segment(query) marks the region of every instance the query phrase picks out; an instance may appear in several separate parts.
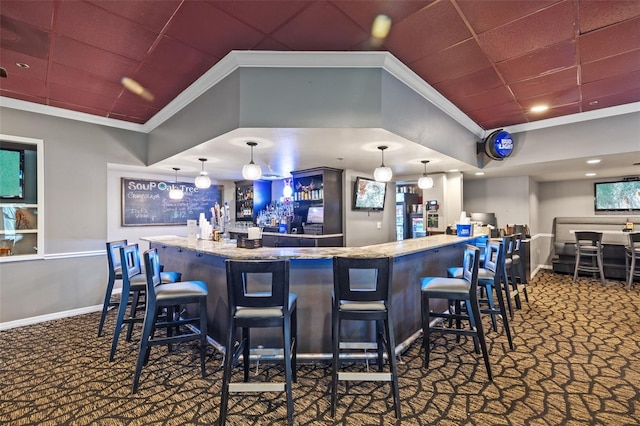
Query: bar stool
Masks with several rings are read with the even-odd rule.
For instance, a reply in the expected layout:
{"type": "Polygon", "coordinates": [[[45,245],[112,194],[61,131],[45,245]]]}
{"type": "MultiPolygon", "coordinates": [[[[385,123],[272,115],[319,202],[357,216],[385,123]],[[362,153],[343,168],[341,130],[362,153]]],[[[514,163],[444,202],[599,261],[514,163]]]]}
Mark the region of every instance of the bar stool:
{"type": "Polygon", "coordinates": [[[98,331],[98,337],[102,336],[105,319],[109,308],[115,306],[119,306],[120,302],[112,300],[112,294],[115,281],[122,279],[121,264],[119,254],[120,247],[127,246],[127,240],[120,240],[106,243],[108,266],[108,278],[107,287],[102,310],[98,331]]]}
{"type": "Polygon", "coordinates": [[[333,257],[334,287],[332,309],[332,342],[333,351],[332,378],[331,417],[335,415],[338,381],[386,381],[390,382],[394,403],[396,418],[401,420],[401,411],[399,395],[394,333],[391,304],[393,257],[373,258],[355,258],[333,257]],[[376,341],[378,368],[378,373],[362,372],[340,372],[340,349],[353,346],[349,344],[341,344],[340,327],[344,320],[374,321],[376,326],[376,341]],[[390,372],[383,372],[383,348],[386,348],[386,353],[390,366],[390,372]]]}
{"type": "Polygon", "coordinates": [[[425,355],[424,367],[428,369],[430,354],[430,335],[433,333],[461,335],[469,335],[473,337],[475,351],[479,354],[478,345],[482,353],[489,380],[493,380],[488,352],[480,314],[477,288],[478,282],[479,260],[479,248],[467,244],[464,252],[463,269],[463,278],[425,277],[421,279],[423,344],[425,355]],[[430,312],[430,299],[446,299],[455,301],[455,313],[447,312],[430,312]],[[431,318],[438,319],[455,320],[457,328],[431,325],[431,318]],[[461,329],[461,320],[468,320],[470,324],[470,329],[461,329]],[[460,305],[463,300],[466,305],[466,313],[462,312],[460,305]]]}
{"type": "Polygon", "coordinates": [[[507,235],[502,238],[502,243],[504,246],[503,288],[506,296],[507,305],[511,319],[514,319],[514,311],[512,301],[515,301],[516,309],[521,309],[521,302],[515,272],[513,266],[513,255],[516,243],[516,237],[512,233],[511,235],[507,235]]]}
{"type": "Polygon", "coordinates": [[[630,291],[635,277],[640,277],[640,232],[629,233],[629,245],[625,247],[625,267],[627,278],[627,287],[630,291]]]}
{"type": "MultiPolygon", "coordinates": [[[[144,258],[146,273],[146,303],[142,334],[133,382],[133,394],[137,392],[142,367],[148,363],[151,346],[166,345],[171,349],[171,344],[195,340],[200,340],[200,360],[202,377],[206,377],[205,363],[207,344],[207,283],[200,281],[184,281],[172,283],[161,283],[160,274],[160,266],[157,249],[153,248],[144,252],[144,258]],[[199,305],[198,315],[190,318],[182,318],[175,314],[174,307],[191,303],[199,305]],[[191,329],[190,332],[173,335],[171,331],[173,327],[177,328],[189,324],[199,324],[199,329],[191,329]],[[167,327],[167,337],[155,336],[156,327],[167,327]],[[163,318],[159,318],[159,311],[163,308],[167,310],[167,315],[163,318]]],[[[133,255],[134,250],[129,251],[129,245],[124,253],[125,257],[133,255]]]]}
{"type": "Polygon", "coordinates": [[[601,243],[603,234],[601,232],[585,231],[575,231],[576,245],[576,254],[573,283],[577,281],[579,272],[586,272],[591,273],[595,278],[595,274],[599,274],[600,280],[604,287],[606,284],[603,270],[602,247],[601,243]]]}
{"type": "Polygon", "coordinates": [[[527,284],[528,284],[524,268],[524,263],[521,258],[521,250],[523,234],[519,233],[514,234],[515,243],[512,255],[512,268],[514,272],[514,282],[519,283],[521,287],[526,302],[529,303],[527,289],[527,284]]]}
{"type": "Polygon", "coordinates": [[[219,425],[225,425],[230,392],[285,392],[287,403],[287,420],[289,425],[293,425],[293,411],[292,382],[296,382],[297,330],[297,296],[289,291],[289,272],[290,264],[288,260],[254,260],[248,261],[226,260],[226,268],[229,312],[226,351],[225,355],[219,425]],[[250,339],[250,328],[282,327],[285,374],[285,383],[249,383],[250,339]],[[232,370],[241,353],[244,374],[243,383],[231,383],[232,370]],[[237,337],[237,328],[242,328],[242,337],[238,346],[233,350],[237,337]],[[258,291],[251,291],[252,286],[259,287],[264,286],[271,288],[267,291],[262,288],[258,291]]]}
{"type": "MultiPolygon", "coordinates": [[[[137,317],[138,310],[144,309],[144,305],[140,305],[140,299],[143,294],[146,302],[146,284],[147,277],[142,271],[138,244],[132,244],[123,246],[119,245],[118,264],[120,265],[119,269],[119,273],[122,280],[122,286],[121,301],[118,305],[118,309],[109,359],[109,361],[114,361],[120,334],[124,325],[128,323],[128,329],[126,337],[126,341],[131,341],[134,323],[143,323],[143,317],[137,317]],[[127,302],[131,296],[130,313],[128,317],[126,315],[127,302]]],[[[161,283],[172,283],[180,281],[182,274],[178,272],[160,272],[160,277],[161,283]]]]}
{"type": "MultiPolygon", "coordinates": [[[[478,286],[485,289],[486,296],[485,300],[478,299],[480,303],[485,302],[489,307],[480,310],[481,313],[487,313],[491,315],[493,328],[497,333],[497,319],[501,318],[504,330],[508,340],[510,349],[514,349],[509,321],[506,313],[505,300],[503,293],[503,276],[505,253],[505,246],[499,241],[492,240],[487,243],[484,259],[484,266],[478,269],[478,286]],[[494,289],[498,303],[498,307],[496,310],[493,294],[494,289]]],[[[464,267],[447,268],[448,277],[453,278],[463,278],[464,272],[464,267]]]]}

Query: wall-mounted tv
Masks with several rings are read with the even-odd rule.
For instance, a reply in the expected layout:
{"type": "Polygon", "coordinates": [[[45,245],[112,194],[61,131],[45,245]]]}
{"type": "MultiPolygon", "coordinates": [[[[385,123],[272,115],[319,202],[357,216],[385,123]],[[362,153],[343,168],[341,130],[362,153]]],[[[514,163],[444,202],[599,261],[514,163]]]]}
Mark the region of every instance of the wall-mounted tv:
{"type": "Polygon", "coordinates": [[[627,211],[640,210],[640,179],[635,180],[626,180],[611,182],[598,182],[594,183],[594,193],[595,211],[627,211]]]}
{"type": "Polygon", "coordinates": [[[386,182],[378,182],[374,180],[362,177],[357,177],[355,181],[353,196],[353,210],[383,210],[384,208],[385,198],[387,186],[386,182]]]}
{"type": "Polygon", "coordinates": [[[8,148],[0,148],[0,199],[7,200],[24,200],[24,150],[8,148]]]}

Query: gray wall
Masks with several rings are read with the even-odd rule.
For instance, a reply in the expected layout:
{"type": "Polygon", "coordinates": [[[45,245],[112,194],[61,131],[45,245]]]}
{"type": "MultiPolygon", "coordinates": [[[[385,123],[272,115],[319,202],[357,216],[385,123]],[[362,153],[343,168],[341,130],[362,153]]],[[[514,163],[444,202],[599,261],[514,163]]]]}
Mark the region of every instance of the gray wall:
{"type": "Polygon", "coordinates": [[[107,236],[107,214],[109,207],[105,194],[107,190],[107,162],[136,165],[144,164],[146,153],[146,135],[138,133],[6,108],[0,108],[0,127],[4,134],[43,139],[44,170],[45,198],[45,260],[38,260],[7,262],[0,264],[0,323],[35,316],[95,305],[101,302],[106,280],[106,262],[102,254],[107,236]]]}

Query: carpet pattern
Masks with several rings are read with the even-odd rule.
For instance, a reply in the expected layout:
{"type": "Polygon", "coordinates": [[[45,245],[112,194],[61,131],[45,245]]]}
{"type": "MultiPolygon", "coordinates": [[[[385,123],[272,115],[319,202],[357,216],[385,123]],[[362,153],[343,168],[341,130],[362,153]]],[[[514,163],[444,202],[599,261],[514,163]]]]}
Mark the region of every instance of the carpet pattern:
{"type": "MultiPolygon", "coordinates": [[[[515,350],[510,351],[503,330],[487,332],[494,382],[488,382],[481,356],[475,354],[470,339],[457,344],[454,337],[434,337],[430,368],[422,368],[421,340],[416,341],[399,359],[399,382],[403,419],[396,422],[388,383],[340,384],[336,417],[330,418],[330,365],[321,363],[299,364],[298,381],[293,388],[295,403],[294,422],[298,425],[549,425],[640,425],[640,285],[628,292],[623,282],[610,280],[604,289],[596,279],[584,278],[573,284],[571,276],[542,271],[528,285],[530,302],[517,311],[513,322],[515,350]]],[[[115,363],[108,360],[115,313],[111,312],[104,337],[96,338],[99,313],[85,315],[2,331],[0,337],[0,424],[15,425],[212,425],[218,421],[223,357],[212,348],[208,349],[207,378],[200,377],[197,344],[181,344],[170,353],[164,348],[153,348],[149,364],[143,369],[138,394],[131,394],[139,331],[132,342],[120,341],[115,363]]],[[[283,393],[232,396],[227,425],[266,425],[286,423],[286,405],[283,393]]],[[[252,365],[252,380],[282,380],[283,372],[279,365],[252,365]]],[[[241,380],[241,370],[236,368],[235,381],[241,380]]],[[[353,363],[353,369],[364,369],[363,363],[353,363]]],[[[485,320],[485,329],[490,331],[490,322],[485,320]]]]}

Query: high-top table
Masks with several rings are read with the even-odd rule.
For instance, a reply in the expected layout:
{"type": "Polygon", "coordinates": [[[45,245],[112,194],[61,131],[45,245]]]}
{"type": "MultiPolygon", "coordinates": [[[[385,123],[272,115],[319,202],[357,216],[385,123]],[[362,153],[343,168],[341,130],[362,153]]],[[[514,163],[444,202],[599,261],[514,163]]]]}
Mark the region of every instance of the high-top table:
{"type": "MultiPolygon", "coordinates": [[[[189,239],[177,236],[159,236],[141,238],[159,250],[160,260],[167,270],[182,271],[184,280],[202,280],[207,282],[209,287],[208,304],[208,331],[214,345],[221,347],[220,342],[226,342],[227,318],[227,299],[225,259],[290,259],[290,288],[298,296],[298,354],[301,359],[331,359],[331,293],[333,289],[333,271],[332,260],[333,256],[362,257],[394,256],[392,307],[394,311],[394,325],[399,352],[418,336],[421,329],[420,285],[419,278],[423,276],[446,276],[446,268],[462,264],[464,246],[474,241],[477,237],[461,237],[449,235],[435,235],[420,238],[360,247],[265,247],[253,249],[238,248],[235,241],[215,241],[189,239]]],[[[346,334],[356,341],[373,340],[373,328],[353,322],[345,325],[346,334]]],[[[255,336],[256,343],[270,348],[270,342],[280,342],[282,336],[265,329],[265,333],[255,336]]],[[[447,304],[444,300],[441,309],[445,309],[447,304]]]]}

